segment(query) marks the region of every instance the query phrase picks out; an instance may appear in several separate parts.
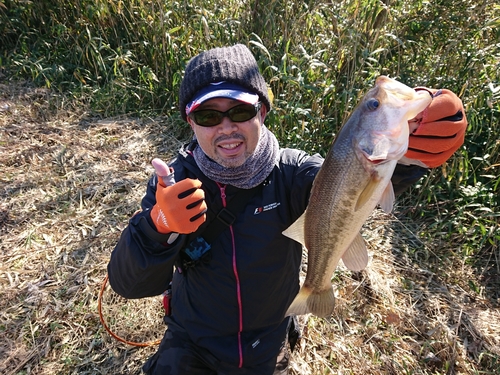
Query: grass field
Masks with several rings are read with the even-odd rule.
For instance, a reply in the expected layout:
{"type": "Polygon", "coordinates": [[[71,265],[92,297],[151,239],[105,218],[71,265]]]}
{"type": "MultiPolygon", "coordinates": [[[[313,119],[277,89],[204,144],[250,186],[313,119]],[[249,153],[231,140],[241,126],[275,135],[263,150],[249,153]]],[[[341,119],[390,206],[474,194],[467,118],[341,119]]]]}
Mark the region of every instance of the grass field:
{"type": "Polygon", "coordinates": [[[0,374],[138,374],[142,364],[156,348],[136,345],[157,341],[164,332],[159,298],[127,302],[103,287],[109,256],[121,232],[138,206],[152,169],[150,160],[158,156],[168,159],[191,134],[180,119],[177,104],[180,83],[187,60],[204,49],[241,42],[249,46],[274,94],[273,109],[265,121],[282,145],[325,154],[341,124],[378,75],[388,75],[408,85],[450,89],[463,100],[469,124],[464,144],[444,166],[434,169],[400,198],[391,216],[375,211],[362,232],[369,244],[371,261],[367,270],[356,274],[340,268],[333,276],[338,302],[332,318],[301,317],[303,337],[292,361],[292,375],[325,374],[426,374],[500,374],[500,10],[499,1],[461,0],[424,1],[378,0],[301,1],[289,0],[199,0],[187,1],[165,0],[0,0],[0,339],[0,374]],[[118,341],[103,327],[102,319],[122,341],[118,341]]]}
{"type": "MultiPolygon", "coordinates": [[[[0,373],[9,374],[139,374],[141,365],[156,348],[125,344],[115,339],[102,326],[98,311],[98,301],[110,253],[129,217],[136,210],[152,168],[149,163],[153,156],[172,156],[185,134],[163,118],[140,119],[128,118],[93,119],[81,111],[54,111],[48,105],[53,99],[50,91],[26,85],[0,84],[0,205],[0,332],[0,373]]],[[[404,214],[409,208],[400,204],[392,215],[375,212],[362,231],[369,245],[371,261],[367,270],[355,274],[341,268],[334,276],[338,301],[334,314],[327,320],[309,316],[301,317],[303,336],[292,358],[292,374],[499,374],[500,368],[499,269],[479,272],[454,254],[451,244],[437,235],[432,241],[418,237],[418,233],[426,231],[425,222],[413,221],[404,214]],[[473,293],[469,285],[477,285],[480,290],[473,293]]],[[[133,302],[117,298],[106,288],[101,299],[103,317],[114,333],[128,341],[142,343],[154,341],[162,336],[161,305],[158,297],[133,302]]]]}

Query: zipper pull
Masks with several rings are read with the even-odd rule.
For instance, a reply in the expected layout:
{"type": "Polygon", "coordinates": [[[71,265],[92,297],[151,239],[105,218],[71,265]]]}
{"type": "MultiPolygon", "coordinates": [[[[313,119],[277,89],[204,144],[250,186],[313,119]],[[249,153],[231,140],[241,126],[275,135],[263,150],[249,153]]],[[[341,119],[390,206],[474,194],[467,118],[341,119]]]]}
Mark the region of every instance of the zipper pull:
{"type": "Polygon", "coordinates": [[[225,194],[226,185],[224,185],[218,184],[220,191],[222,201],[223,205],[223,207],[226,207],[226,192],[225,194]]]}

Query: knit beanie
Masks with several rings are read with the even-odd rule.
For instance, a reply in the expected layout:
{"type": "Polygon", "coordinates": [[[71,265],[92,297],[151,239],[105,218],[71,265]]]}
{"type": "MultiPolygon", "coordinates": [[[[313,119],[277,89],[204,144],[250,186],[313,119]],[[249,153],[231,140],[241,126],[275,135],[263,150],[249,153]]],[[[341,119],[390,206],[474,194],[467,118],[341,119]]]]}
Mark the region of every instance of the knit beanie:
{"type": "Polygon", "coordinates": [[[245,45],[237,44],[229,47],[216,48],[205,51],[194,57],[187,64],[184,77],[181,83],[179,95],[179,107],[182,118],[186,121],[186,105],[194,98],[198,91],[202,89],[211,83],[220,82],[230,82],[241,86],[258,95],[262,103],[267,107],[268,113],[271,108],[271,104],[266,83],[260,72],[256,61],[250,50],[245,45]]]}

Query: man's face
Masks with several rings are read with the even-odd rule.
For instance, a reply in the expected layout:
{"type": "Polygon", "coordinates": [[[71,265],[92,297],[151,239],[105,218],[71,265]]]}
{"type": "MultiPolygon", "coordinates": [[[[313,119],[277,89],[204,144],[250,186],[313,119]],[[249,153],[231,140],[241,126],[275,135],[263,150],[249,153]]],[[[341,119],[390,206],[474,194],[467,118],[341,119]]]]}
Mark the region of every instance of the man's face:
{"type": "MultiPolygon", "coordinates": [[[[256,116],[245,122],[233,122],[228,116],[224,117],[221,123],[211,127],[203,127],[196,124],[188,115],[187,119],[195,134],[199,145],[207,156],[219,164],[228,168],[241,166],[256,149],[261,133],[261,127],[265,114],[265,107],[263,106],[256,116]]],[[[224,112],[234,107],[243,103],[236,100],[225,98],[215,98],[206,101],[199,106],[195,111],[211,109],[224,112]]]]}

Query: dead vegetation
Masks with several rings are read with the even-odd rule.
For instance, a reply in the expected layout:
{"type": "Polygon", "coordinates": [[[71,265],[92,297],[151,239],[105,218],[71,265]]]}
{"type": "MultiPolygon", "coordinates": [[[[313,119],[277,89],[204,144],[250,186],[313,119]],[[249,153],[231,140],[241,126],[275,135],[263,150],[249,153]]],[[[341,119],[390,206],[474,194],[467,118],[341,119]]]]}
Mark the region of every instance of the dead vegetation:
{"type": "MultiPolygon", "coordinates": [[[[0,373],[6,374],[139,374],[141,365],[155,350],[154,346],[140,348],[117,341],[106,332],[99,318],[98,299],[110,253],[128,219],[138,207],[144,190],[144,183],[152,172],[149,162],[154,156],[171,157],[180,144],[178,130],[163,119],[143,119],[121,118],[101,120],[89,118],[83,111],[58,111],[50,107],[50,92],[21,85],[0,85],[0,333],[0,373]]],[[[423,243],[417,236],[419,224],[406,222],[401,218],[376,212],[365,226],[364,235],[370,244],[371,264],[365,272],[353,274],[341,269],[334,276],[338,300],[335,312],[329,320],[301,316],[303,336],[292,362],[292,374],[492,374],[500,372],[500,315],[498,300],[489,292],[473,293],[468,286],[469,279],[481,286],[480,277],[460,260],[443,255],[453,244],[423,243]]],[[[113,332],[129,341],[144,342],[157,340],[162,337],[161,306],[158,298],[136,301],[119,299],[107,288],[102,297],[103,316],[113,332]]]]}

